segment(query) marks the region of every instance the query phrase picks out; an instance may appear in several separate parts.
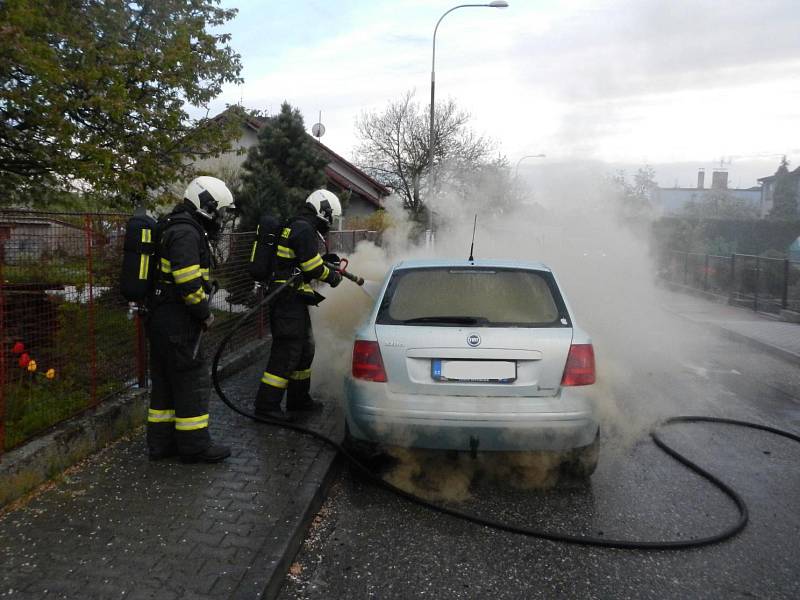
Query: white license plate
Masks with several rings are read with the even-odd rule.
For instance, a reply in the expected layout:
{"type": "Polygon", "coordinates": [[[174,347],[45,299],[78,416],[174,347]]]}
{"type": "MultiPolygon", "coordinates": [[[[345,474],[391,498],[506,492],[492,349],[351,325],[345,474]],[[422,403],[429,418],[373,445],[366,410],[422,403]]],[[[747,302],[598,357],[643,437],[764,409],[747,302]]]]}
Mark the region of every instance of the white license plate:
{"type": "Polygon", "coordinates": [[[435,381],[443,381],[484,382],[509,383],[516,379],[516,365],[515,361],[479,360],[459,360],[433,359],[432,364],[432,376],[435,381]]]}

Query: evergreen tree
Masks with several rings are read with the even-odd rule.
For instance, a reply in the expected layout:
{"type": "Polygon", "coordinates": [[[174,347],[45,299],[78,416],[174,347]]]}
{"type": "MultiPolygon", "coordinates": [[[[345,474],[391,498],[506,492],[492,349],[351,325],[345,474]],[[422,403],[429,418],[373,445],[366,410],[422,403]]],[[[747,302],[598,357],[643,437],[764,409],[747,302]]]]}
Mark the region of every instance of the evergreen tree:
{"type": "Polygon", "coordinates": [[[306,133],[302,116],[299,111],[284,101],[279,115],[269,118],[259,132],[257,144],[249,149],[247,158],[243,164],[242,184],[235,201],[240,210],[240,227],[242,231],[254,231],[262,214],[267,212],[281,219],[287,218],[296,212],[310,192],[324,186],[326,179],[324,171],[327,161],[316,147],[311,137],[306,133]]]}
{"type": "Polygon", "coordinates": [[[794,220],[798,218],[798,201],[797,194],[798,178],[792,177],[788,168],[788,162],[785,156],[784,156],[775,174],[776,178],[773,194],[773,206],[770,212],[770,217],[775,219],[788,220],[794,220]]]}

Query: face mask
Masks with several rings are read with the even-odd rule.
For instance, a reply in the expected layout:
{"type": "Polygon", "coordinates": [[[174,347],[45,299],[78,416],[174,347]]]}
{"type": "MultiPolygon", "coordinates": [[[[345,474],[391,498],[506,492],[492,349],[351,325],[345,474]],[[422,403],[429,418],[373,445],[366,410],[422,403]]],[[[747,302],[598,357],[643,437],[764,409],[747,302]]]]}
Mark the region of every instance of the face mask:
{"type": "Polygon", "coordinates": [[[208,235],[209,239],[214,240],[218,239],[222,229],[222,221],[216,216],[211,220],[204,220],[205,229],[208,235]]]}

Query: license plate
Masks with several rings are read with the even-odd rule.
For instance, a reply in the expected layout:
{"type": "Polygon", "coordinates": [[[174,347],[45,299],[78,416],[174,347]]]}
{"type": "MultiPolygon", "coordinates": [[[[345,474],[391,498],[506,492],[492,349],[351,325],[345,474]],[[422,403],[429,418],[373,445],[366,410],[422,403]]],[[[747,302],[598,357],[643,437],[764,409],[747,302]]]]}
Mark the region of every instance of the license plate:
{"type": "Polygon", "coordinates": [[[516,380],[516,361],[497,361],[432,359],[432,378],[436,381],[510,383],[516,380]]]}

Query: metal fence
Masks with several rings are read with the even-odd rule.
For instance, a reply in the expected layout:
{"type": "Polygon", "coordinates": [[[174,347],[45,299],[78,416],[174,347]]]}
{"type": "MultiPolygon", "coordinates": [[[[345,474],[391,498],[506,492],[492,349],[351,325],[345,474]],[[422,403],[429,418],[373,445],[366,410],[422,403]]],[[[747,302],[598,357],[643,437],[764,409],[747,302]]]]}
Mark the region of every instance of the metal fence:
{"type": "MultiPolygon", "coordinates": [[[[0,454],[53,426],[127,389],[148,384],[147,349],[142,318],[130,309],[118,290],[126,214],[85,214],[18,211],[0,211],[0,454]]],[[[235,321],[237,315],[246,311],[260,298],[244,268],[249,259],[254,233],[227,233],[213,247],[218,266],[211,273],[221,286],[211,305],[217,318],[206,339],[206,347],[213,350],[235,321]]],[[[235,336],[230,347],[238,347],[268,334],[266,311],[260,311],[235,336]]],[[[330,251],[351,252],[357,242],[372,237],[372,232],[330,232],[330,251]]]]}
{"type": "Polygon", "coordinates": [[[755,311],[777,313],[784,309],[800,312],[800,262],[790,260],[739,254],[723,256],[672,251],[664,255],[660,269],[660,277],[666,281],[729,298],[730,303],[749,306],[755,311]]]}
{"type": "Polygon", "coordinates": [[[328,244],[331,251],[344,254],[349,254],[354,252],[358,243],[362,241],[379,242],[379,233],[375,231],[363,230],[348,230],[344,231],[331,231],[328,235],[328,244]]]}

